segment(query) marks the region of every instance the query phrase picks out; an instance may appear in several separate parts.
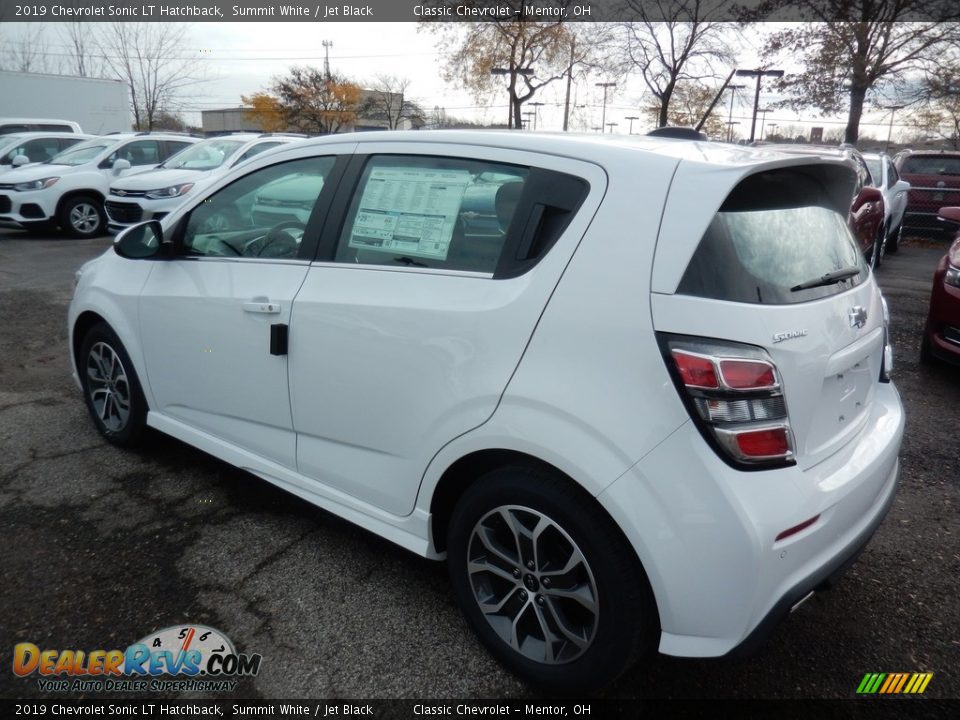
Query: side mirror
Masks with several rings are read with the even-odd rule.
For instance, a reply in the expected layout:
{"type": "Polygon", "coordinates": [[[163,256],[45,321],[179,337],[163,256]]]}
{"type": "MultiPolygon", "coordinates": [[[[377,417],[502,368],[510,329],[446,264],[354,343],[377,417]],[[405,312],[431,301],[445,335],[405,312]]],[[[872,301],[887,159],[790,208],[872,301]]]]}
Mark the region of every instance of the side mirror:
{"type": "Polygon", "coordinates": [[[130,169],[132,167],[130,162],[123,158],[119,158],[114,161],[112,165],[112,169],[114,173],[118,173],[124,170],[130,169]]]}
{"type": "Polygon", "coordinates": [[[17,167],[25,165],[30,163],[30,160],[28,156],[21,154],[17,154],[12,160],[12,166],[17,167]]]}
{"type": "Polygon", "coordinates": [[[905,192],[911,189],[911,185],[909,182],[904,180],[899,180],[894,184],[893,190],[897,193],[905,192]]]}
{"type": "Polygon", "coordinates": [[[124,230],[116,237],[113,246],[115,252],[122,257],[130,259],[146,259],[155,257],[159,254],[164,243],[162,228],[158,220],[152,220],[135,225],[124,230]]]}
{"type": "Polygon", "coordinates": [[[938,220],[943,223],[954,226],[960,226],[960,207],[941,207],[938,212],[938,220]]]}
{"type": "Polygon", "coordinates": [[[868,186],[863,188],[854,200],[852,208],[855,211],[864,205],[868,203],[882,202],[883,196],[881,191],[877,188],[868,186]]]}

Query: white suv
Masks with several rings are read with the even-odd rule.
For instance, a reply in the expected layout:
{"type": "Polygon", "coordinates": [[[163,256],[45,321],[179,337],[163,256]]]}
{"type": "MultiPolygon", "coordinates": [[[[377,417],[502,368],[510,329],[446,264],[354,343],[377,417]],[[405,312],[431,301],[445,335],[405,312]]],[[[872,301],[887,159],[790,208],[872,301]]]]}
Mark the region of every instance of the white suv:
{"type": "Polygon", "coordinates": [[[59,225],[64,232],[75,237],[92,237],[102,234],[107,226],[103,203],[111,182],[121,176],[142,171],[154,166],[189,145],[198,142],[199,138],[175,134],[142,132],[138,133],[120,133],[97,137],[74,145],[42,163],[21,167],[4,174],[0,180],[0,225],[37,231],[48,231],[59,225]]]}
{"type": "Polygon", "coordinates": [[[301,135],[270,133],[257,134],[238,133],[208,139],[191,146],[176,154],[154,169],[129,178],[124,178],[112,184],[105,204],[110,232],[116,232],[144,220],[160,219],[183,202],[190,193],[195,194],[237,165],[268,149],[305,137],[301,135]]]}
{"type": "Polygon", "coordinates": [[[228,174],[164,218],[125,230],[112,250],[82,267],[68,317],[75,373],[96,427],[113,444],[132,445],[151,427],[190,443],[425,557],[445,560],[466,618],[489,649],[508,667],[537,683],[569,690],[602,687],[648,650],[683,656],[721,656],[753,646],[789,610],[839,576],[876,530],[895,496],[904,413],[893,383],[884,302],[845,222],[856,171],[843,160],[658,138],[540,136],[528,133],[392,133],[333,136],[270,150],[228,174]],[[298,212],[307,189],[315,194],[307,217],[252,212],[263,189],[284,188],[298,212]]]}

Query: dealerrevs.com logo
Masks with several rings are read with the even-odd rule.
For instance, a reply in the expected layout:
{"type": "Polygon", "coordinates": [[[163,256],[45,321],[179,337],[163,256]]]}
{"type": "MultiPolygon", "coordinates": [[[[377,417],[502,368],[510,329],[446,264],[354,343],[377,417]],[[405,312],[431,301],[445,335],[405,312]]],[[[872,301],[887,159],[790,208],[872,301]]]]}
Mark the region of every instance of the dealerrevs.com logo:
{"type": "Polygon", "coordinates": [[[14,647],[13,670],[15,675],[26,678],[36,674],[41,691],[128,692],[233,691],[240,677],[251,677],[259,673],[262,655],[238,653],[228,637],[216,629],[198,625],[183,625],[169,627],[149,635],[121,650],[42,649],[33,643],[19,643],[14,647]]]}

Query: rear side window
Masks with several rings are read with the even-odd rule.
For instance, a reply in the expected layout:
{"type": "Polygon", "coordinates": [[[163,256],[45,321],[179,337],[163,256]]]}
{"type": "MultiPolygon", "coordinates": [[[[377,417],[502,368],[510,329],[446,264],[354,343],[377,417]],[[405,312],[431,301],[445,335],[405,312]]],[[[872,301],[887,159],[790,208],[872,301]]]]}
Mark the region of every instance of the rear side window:
{"type": "Polygon", "coordinates": [[[399,156],[373,157],[366,167],[348,213],[335,258],[337,262],[437,268],[492,273],[496,268],[529,173],[527,168],[467,159],[399,156]]]}
{"type": "Polygon", "coordinates": [[[960,157],[939,156],[911,156],[905,159],[901,169],[901,173],[945,175],[960,175],[960,157]]]}
{"type": "Polygon", "coordinates": [[[754,175],[741,182],[723,204],[707,230],[686,270],[677,290],[680,294],[753,304],[789,304],[808,301],[844,291],[866,279],[868,270],[848,227],[845,216],[836,209],[826,189],[816,178],[799,171],[779,170],[754,175]],[[856,268],[859,272],[844,281],[813,288],[792,290],[797,286],[845,268],[856,268]]]}

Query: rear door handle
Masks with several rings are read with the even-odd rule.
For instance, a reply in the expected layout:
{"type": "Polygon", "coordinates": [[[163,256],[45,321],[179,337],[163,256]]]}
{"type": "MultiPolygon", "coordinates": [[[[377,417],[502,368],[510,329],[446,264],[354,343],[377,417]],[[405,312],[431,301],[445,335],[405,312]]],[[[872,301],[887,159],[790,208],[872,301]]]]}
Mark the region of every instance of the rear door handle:
{"type": "Polygon", "coordinates": [[[243,308],[244,312],[268,314],[279,314],[281,310],[280,304],[267,301],[251,301],[243,303],[243,308]]]}

